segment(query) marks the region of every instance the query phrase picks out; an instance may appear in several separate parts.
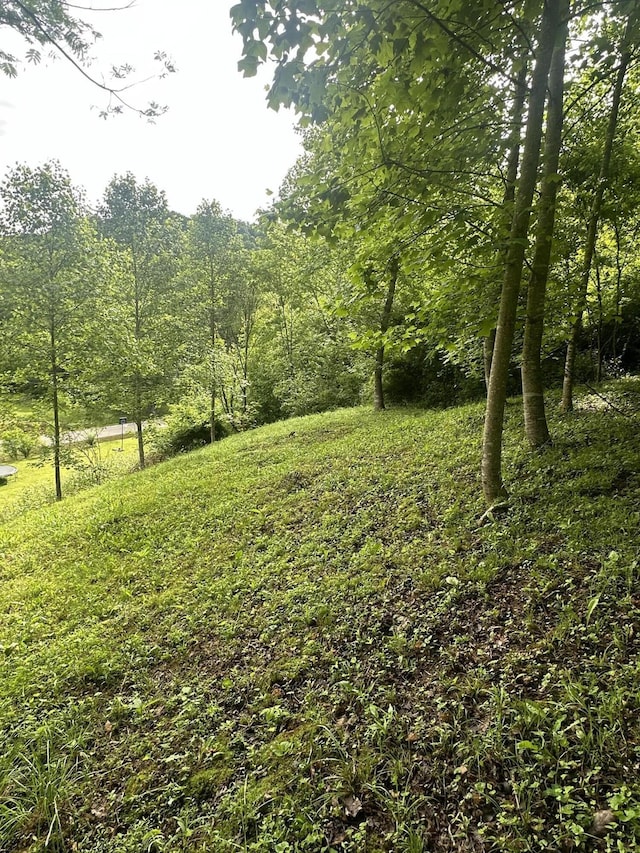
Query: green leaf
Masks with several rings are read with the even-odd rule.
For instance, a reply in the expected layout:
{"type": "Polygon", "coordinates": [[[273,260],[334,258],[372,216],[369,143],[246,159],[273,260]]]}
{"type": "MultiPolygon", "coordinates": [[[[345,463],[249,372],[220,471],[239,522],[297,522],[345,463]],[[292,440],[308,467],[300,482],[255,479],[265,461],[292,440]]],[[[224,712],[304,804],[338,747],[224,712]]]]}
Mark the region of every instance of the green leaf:
{"type": "Polygon", "coordinates": [[[586,612],[586,624],[589,624],[592,615],[594,611],[598,605],[600,601],[600,595],[596,595],[589,601],[586,612]]]}

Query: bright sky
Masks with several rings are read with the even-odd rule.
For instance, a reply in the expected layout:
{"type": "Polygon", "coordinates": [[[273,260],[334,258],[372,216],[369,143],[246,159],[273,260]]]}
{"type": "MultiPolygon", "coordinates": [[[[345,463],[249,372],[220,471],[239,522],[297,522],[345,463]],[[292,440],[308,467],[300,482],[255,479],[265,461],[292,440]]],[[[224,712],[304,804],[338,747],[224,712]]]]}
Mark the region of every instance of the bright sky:
{"type": "MultiPolygon", "coordinates": [[[[166,192],[171,208],[185,214],[193,213],[201,199],[216,199],[239,219],[252,219],[256,210],[270,204],[266,190],[276,191],[301,150],[292,114],[266,108],[265,89],[270,73],[246,80],[236,69],[241,53],[241,38],[232,35],[228,11],[234,0],[137,0],[134,9],[93,14],[89,20],[105,36],[94,52],[99,59],[89,70],[95,77],[115,64],[130,62],[142,78],[156,65],[151,61],[156,50],[167,51],[177,67],[177,73],[129,91],[127,99],[142,107],[152,100],[169,106],[169,112],[152,124],[132,113],[100,120],[97,109],[106,105],[107,97],[79,75],[64,59],[23,68],[15,80],[0,76],[0,176],[18,161],[34,166],[56,157],[70,173],[73,181],[85,187],[90,202],[96,203],[113,175],[131,171],[141,180],[147,177],[166,192]]],[[[7,41],[10,34],[2,30],[2,48],[18,52],[21,45],[7,41]]],[[[118,5],[107,0],[94,0],[94,5],[118,5]]]]}

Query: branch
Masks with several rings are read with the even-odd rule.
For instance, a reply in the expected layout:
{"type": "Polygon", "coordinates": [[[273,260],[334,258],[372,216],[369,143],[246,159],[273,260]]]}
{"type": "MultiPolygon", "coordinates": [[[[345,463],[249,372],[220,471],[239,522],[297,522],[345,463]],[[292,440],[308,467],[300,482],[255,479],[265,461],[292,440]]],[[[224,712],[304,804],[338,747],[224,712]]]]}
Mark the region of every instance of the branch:
{"type": "Polygon", "coordinates": [[[83,76],[96,87],[106,92],[111,96],[116,98],[125,108],[144,116],[151,118],[156,114],[156,110],[151,106],[152,112],[135,107],[123,99],[120,93],[132,88],[135,84],[130,84],[117,89],[101,82],[88,73],[78,61],[52,36],[33,11],[20,0],[13,0],[19,9],[30,19],[43,38],[45,43],[49,43],[83,76]]]}
{"type": "Polygon", "coordinates": [[[409,3],[422,11],[426,16],[430,20],[443,30],[451,39],[461,46],[477,59],[500,77],[509,81],[515,84],[517,81],[503,71],[505,70],[491,60],[485,57],[458,35],[440,19],[419,0],[408,0],[409,3]]]}
{"type": "Polygon", "coordinates": [[[66,3],[65,5],[69,8],[85,11],[97,12],[110,11],[121,11],[132,8],[136,5],[136,0],[129,0],[131,1],[122,6],[106,7],[97,7],[77,5],[72,3],[66,3]]]}

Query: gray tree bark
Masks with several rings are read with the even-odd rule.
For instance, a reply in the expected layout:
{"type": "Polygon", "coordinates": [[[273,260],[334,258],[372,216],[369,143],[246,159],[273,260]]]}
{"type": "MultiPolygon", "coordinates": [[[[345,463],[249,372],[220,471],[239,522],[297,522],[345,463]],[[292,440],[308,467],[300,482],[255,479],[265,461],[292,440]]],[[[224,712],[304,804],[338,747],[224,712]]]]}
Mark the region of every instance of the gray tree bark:
{"type": "Polygon", "coordinates": [[[508,496],[502,478],[502,449],[504,418],[511,354],[515,330],[518,303],[533,197],[537,180],[547,82],[557,31],[560,24],[561,0],[548,0],[545,4],[528,102],[528,112],[520,178],[515,197],[513,218],[505,266],[487,400],[483,440],[482,463],[482,482],[485,499],[491,505],[508,496]]]}
{"type": "Polygon", "coordinates": [[[525,434],[532,447],[542,447],[551,441],[546,417],[541,362],[541,355],[547,282],[549,272],[559,179],[558,168],[562,139],[565,55],[568,24],[569,1],[563,0],[561,12],[562,22],[559,27],[549,75],[546,132],[543,158],[544,168],[539,199],[535,248],[527,294],[527,303],[522,362],[522,381],[525,434]]]}
{"type": "MultiPolygon", "coordinates": [[[[527,86],[527,65],[526,58],[523,54],[520,58],[520,69],[517,75],[515,93],[511,118],[511,130],[508,149],[505,179],[505,187],[502,205],[504,240],[508,237],[513,216],[513,208],[520,156],[520,149],[522,126],[527,86]]],[[[494,327],[483,340],[483,358],[485,385],[488,394],[489,383],[496,333],[494,327]]],[[[502,248],[498,254],[499,263],[503,265],[506,255],[506,251],[502,248]]],[[[497,292],[494,299],[497,303],[497,292]]]]}

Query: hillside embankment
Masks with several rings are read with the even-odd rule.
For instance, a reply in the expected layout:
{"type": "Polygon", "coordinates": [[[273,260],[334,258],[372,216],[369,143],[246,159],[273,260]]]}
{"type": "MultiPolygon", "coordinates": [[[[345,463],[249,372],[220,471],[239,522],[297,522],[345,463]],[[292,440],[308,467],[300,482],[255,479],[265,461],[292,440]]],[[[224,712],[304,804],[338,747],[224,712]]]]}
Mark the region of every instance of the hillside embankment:
{"type": "Polygon", "coordinates": [[[348,410],[275,424],[74,496],[59,505],[28,511],[0,530],[0,850],[123,853],[146,851],[413,851],[635,851],[640,843],[640,423],[637,382],[629,381],[607,391],[616,408],[593,396],[572,417],[551,416],[555,445],[534,455],[524,446],[519,400],[509,403],[505,464],[512,497],[509,512],[484,525],[478,478],[482,412],[479,405],[433,412],[348,410]]]}

